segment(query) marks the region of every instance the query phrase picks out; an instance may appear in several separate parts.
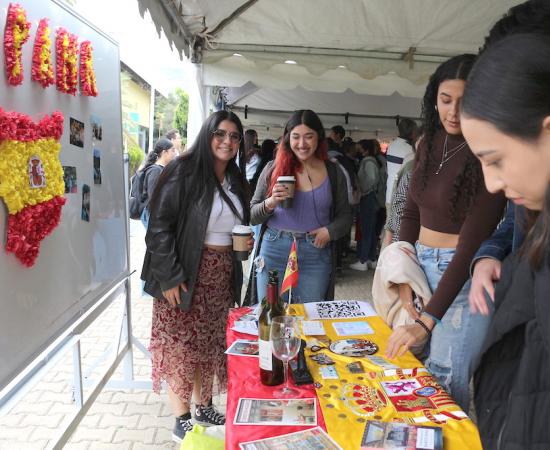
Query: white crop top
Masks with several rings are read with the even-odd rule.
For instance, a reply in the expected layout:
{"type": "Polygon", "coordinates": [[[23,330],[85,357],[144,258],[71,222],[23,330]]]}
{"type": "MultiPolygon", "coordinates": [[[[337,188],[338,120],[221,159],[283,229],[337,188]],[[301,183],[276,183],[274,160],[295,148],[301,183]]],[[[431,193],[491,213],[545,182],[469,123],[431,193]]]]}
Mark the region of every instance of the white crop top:
{"type": "MultiPolygon", "coordinates": [[[[234,226],[240,224],[239,218],[234,215],[229,206],[221,197],[219,192],[215,189],[212,207],[208,224],[204,243],[209,245],[224,246],[232,245],[232,230],[234,226]]],[[[242,217],[243,211],[241,203],[236,195],[229,190],[229,183],[226,178],[221,185],[225,192],[231,200],[242,217]]]]}

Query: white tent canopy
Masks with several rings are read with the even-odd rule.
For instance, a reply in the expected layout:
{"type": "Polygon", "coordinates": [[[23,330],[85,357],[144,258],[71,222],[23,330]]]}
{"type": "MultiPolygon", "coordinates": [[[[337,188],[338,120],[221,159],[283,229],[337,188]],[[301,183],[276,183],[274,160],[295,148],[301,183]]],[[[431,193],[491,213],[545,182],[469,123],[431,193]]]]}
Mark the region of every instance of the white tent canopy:
{"type": "MultiPolygon", "coordinates": [[[[251,81],[257,88],[280,91],[297,89],[318,92],[345,93],[350,90],[358,94],[392,97],[396,92],[403,98],[420,98],[430,75],[438,64],[454,54],[477,52],[493,23],[522,0],[230,0],[138,0],[141,12],[149,10],[158,30],[162,29],[171,43],[197,64],[198,77],[204,86],[240,87],[251,81]]],[[[392,114],[409,115],[396,107],[392,114]]],[[[406,111],[409,102],[401,105],[406,111]]],[[[255,106],[250,99],[248,106],[255,106]]],[[[307,105],[296,105],[292,109],[307,105]]]]}

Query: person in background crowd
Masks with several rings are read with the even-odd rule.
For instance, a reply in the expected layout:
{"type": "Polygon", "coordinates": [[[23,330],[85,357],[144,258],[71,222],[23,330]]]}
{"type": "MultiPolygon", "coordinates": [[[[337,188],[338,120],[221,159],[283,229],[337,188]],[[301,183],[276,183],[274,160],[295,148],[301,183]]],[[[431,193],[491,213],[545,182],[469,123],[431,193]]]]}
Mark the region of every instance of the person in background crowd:
{"type": "Polygon", "coordinates": [[[462,133],[459,111],[466,79],[475,59],[474,55],[464,54],[452,58],[440,65],[430,78],[422,104],[424,133],[416,153],[417,162],[414,170],[405,208],[401,220],[399,240],[415,245],[418,259],[425,273],[433,296],[420,314],[413,308],[413,293],[409,285],[400,285],[400,300],[416,323],[395,328],[388,342],[386,356],[390,358],[401,355],[412,346],[431,336],[425,366],[465,412],[469,407],[469,381],[478,363],[482,344],[490,319],[484,315],[470,314],[468,306],[469,279],[468,271],[472,258],[482,242],[491,234],[502,216],[505,201],[502,195],[488,193],[484,185],[480,163],[470,151],[462,133]]]}
{"type": "Polygon", "coordinates": [[[468,79],[464,96],[461,121],[465,136],[472,150],[481,162],[487,188],[492,192],[501,191],[516,204],[540,213],[527,235],[522,250],[510,256],[503,262],[495,294],[495,312],[483,346],[481,363],[475,377],[475,402],[481,438],[485,449],[537,449],[550,448],[550,429],[546,412],[550,410],[550,124],[550,36],[542,34],[515,34],[490,45],[478,59],[468,79]]]}
{"type": "Polygon", "coordinates": [[[388,178],[385,202],[390,205],[397,175],[405,161],[414,158],[414,143],[418,137],[418,126],[414,120],[407,118],[403,118],[399,120],[398,127],[399,136],[389,144],[386,154],[388,178]]]}
{"type": "Polygon", "coordinates": [[[166,138],[160,138],[155,144],[153,151],[148,154],[146,161],[142,170],[145,171],[143,182],[143,192],[145,200],[145,207],[141,216],[141,222],[147,230],[149,218],[149,213],[148,204],[152,196],[160,175],[163,170],[177,155],[176,148],[173,143],[173,142],[166,138]]]}
{"type": "Polygon", "coordinates": [[[182,145],[182,138],[180,132],[176,129],[172,129],[166,133],[165,138],[169,139],[173,144],[176,150],[177,154],[181,154],[184,149],[184,145],[182,145]]]}
{"type": "MultiPolygon", "coordinates": [[[[528,223],[529,213],[523,205],[516,205],[512,202],[508,201],[506,216],[492,236],[484,242],[476,254],[471,265],[472,283],[469,297],[471,311],[489,315],[489,310],[486,303],[486,295],[494,302],[494,283],[500,279],[501,263],[508,254],[517,250],[523,242],[525,235],[525,228],[528,223]]],[[[490,31],[480,52],[481,53],[492,44],[509,35],[521,33],[534,33],[550,35],[550,3],[544,0],[530,0],[519,5],[512,7],[504,17],[496,23],[490,31]]]]}
{"type": "Polygon", "coordinates": [[[269,139],[265,139],[262,143],[260,153],[260,161],[257,167],[254,175],[250,181],[249,179],[250,186],[250,190],[253,196],[260,175],[263,170],[269,161],[272,161],[274,158],[274,153],[276,146],[275,140],[269,139]]]}
{"type": "MultiPolygon", "coordinates": [[[[212,425],[223,425],[226,418],[211,406],[214,378],[216,377],[222,390],[226,385],[225,330],[229,308],[239,303],[242,284],[242,266],[232,254],[232,227],[237,224],[247,224],[249,220],[247,183],[244,174],[244,147],[242,143],[243,129],[239,119],[233,112],[219,111],[212,114],[204,123],[194,143],[189,150],[166,168],[161,175],[149,204],[150,216],[146,239],[147,247],[141,277],[145,282],[144,290],[154,297],[150,350],[151,354],[153,388],[158,394],[162,381],[166,381],[169,400],[176,419],[173,435],[174,440],[181,441],[186,433],[193,428],[191,413],[191,399],[194,391],[196,402],[194,416],[195,422],[212,425]],[[239,153],[240,167],[234,162],[239,153]]],[[[254,245],[250,238],[249,249],[254,245]]]]}
{"type": "Polygon", "coordinates": [[[246,179],[250,182],[255,174],[258,167],[260,163],[261,157],[261,149],[258,144],[258,136],[256,131],[252,129],[248,129],[245,133],[244,140],[245,152],[246,174],[246,179]]]}
{"type": "Polygon", "coordinates": [[[330,300],[334,298],[335,260],[334,242],[346,234],[351,222],[351,215],[344,174],[335,164],[327,160],[327,147],[324,128],[317,114],[310,110],[298,110],[291,115],[285,127],[274,162],[269,162],[261,173],[251,205],[251,224],[265,224],[263,237],[259,245],[259,256],[255,259],[258,300],[265,298],[268,270],[275,269],[284,275],[292,243],[296,240],[299,271],[298,287],[293,288],[292,301],[303,302],[330,300]],[[285,209],[279,204],[290,195],[284,185],[277,182],[278,176],[295,176],[296,184],[293,207],[285,209]]]}
{"type": "Polygon", "coordinates": [[[345,136],[345,129],[340,125],[336,125],[331,127],[331,131],[328,138],[329,146],[329,151],[334,150],[341,152],[342,142],[345,136]]]}
{"type": "Polygon", "coordinates": [[[364,156],[361,162],[358,174],[358,183],[361,194],[359,210],[359,219],[361,230],[361,238],[357,245],[357,251],[358,261],[350,265],[352,270],[366,271],[370,268],[376,268],[376,257],[377,237],[376,228],[378,215],[380,207],[379,196],[385,196],[385,168],[382,161],[379,159],[380,151],[380,146],[377,140],[373,139],[367,140],[359,140],[358,144],[362,151],[364,156]]]}

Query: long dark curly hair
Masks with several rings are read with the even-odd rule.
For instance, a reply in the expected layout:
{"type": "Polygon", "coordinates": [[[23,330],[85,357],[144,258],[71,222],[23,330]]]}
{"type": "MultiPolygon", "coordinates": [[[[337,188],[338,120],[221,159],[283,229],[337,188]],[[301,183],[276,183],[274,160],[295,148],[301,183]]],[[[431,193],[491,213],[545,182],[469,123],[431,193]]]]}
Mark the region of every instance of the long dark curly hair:
{"type": "MultiPolygon", "coordinates": [[[[436,108],[439,85],[446,80],[466,80],[476,58],[474,54],[463,54],[454,57],[441,64],[430,78],[422,103],[422,123],[424,132],[421,144],[426,148],[423,157],[418,161],[420,168],[422,191],[426,188],[428,178],[437,164],[433,155],[434,151],[433,145],[435,134],[443,128],[436,108]]],[[[468,152],[466,161],[459,175],[455,178],[449,208],[450,217],[454,220],[458,220],[466,216],[474,201],[475,197],[483,183],[483,176],[480,163],[472,153],[468,152]],[[460,199],[461,207],[458,206],[460,199]]],[[[420,152],[416,152],[418,158],[420,152]]]]}

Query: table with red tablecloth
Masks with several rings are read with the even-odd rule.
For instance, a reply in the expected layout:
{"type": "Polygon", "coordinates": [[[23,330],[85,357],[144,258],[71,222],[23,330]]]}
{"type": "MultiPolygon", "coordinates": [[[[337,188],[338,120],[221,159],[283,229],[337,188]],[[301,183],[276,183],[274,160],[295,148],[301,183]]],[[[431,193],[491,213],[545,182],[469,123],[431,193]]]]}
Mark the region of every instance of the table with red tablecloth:
{"type": "MultiPolygon", "coordinates": [[[[365,358],[361,359],[366,373],[354,374],[349,372],[346,365],[356,359],[327,352],[335,362],[339,380],[324,380],[318,371],[320,367],[309,358],[311,351],[306,349],[306,361],[316,385],[294,386],[290,376],[290,382],[299,392],[298,398],[317,398],[317,413],[318,425],[323,429],[345,450],[358,449],[367,421],[399,422],[412,425],[442,427],[444,450],[482,450],[476,426],[414,356],[410,352],[390,362],[394,367],[380,367],[365,358]]],[[[258,358],[228,355],[228,385],[226,423],[226,449],[239,449],[239,443],[277,436],[311,428],[311,426],[293,426],[233,425],[239,398],[271,399],[274,387],[263,386],[260,381],[258,358]]],[[[360,319],[346,319],[346,321],[366,321],[375,333],[361,337],[374,341],[379,348],[377,355],[383,356],[391,330],[379,317],[373,316],[360,319]]],[[[252,335],[237,333],[232,328],[235,320],[250,311],[249,307],[230,310],[226,334],[228,347],[237,339],[255,339],[252,335]]],[[[340,339],[334,330],[332,324],[341,320],[322,320],[327,337],[333,341],[340,339]]],[[[297,315],[306,316],[303,305],[294,305],[297,315]]]]}
{"type": "MultiPolygon", "coordinates": [[[[233,425],[239,398],[273,398],[273,390],[277,388],[263,385],[260,380],[259,365],[258,358],[228,355],[228,384],[226,426],[226,449],[239,449],[239,442],[246,442],[312,428],[309,426],[268,426],[246,425],[233,425]]],[[[247,334],[239,333],[231,329],[235,321],[242,315],[251,310],[247,308],[230,310],[227,327],[227,344],[228,348],[236,339],[253,339],[254,337],[247,334]]],[[[316,398],[316,393],[313,385],[295,386],[289,373],[289,383],[299,391],[297,398],[316,398]]],[[[322,412],[317,401],[317,413],[318,425],[326,430],[322,412]]]]}

